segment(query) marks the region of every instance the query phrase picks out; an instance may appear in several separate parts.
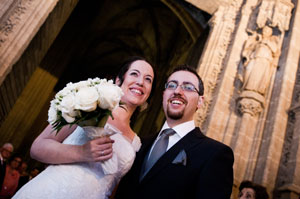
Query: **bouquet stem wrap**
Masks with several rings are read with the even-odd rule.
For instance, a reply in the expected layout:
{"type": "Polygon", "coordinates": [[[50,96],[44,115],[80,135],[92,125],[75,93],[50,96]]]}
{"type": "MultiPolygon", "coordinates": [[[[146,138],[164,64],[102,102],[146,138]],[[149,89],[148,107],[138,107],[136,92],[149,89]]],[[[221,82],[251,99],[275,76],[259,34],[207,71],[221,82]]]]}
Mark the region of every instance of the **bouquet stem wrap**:
{"type": "MultiPolygon", "coordinates": [[[[106,136],[110,136],[114,134],[115,132],[109,129],[101,127],[89,126],[84,126],[82,127],[87,135],[90,139],[93,139],[106,136]]],[[[102,161],[101,164],[103,171],[105,175],[117,173],[118,169],[118,161],[116,156],[113,152],[113,154],[112,158],[105,161],[102,161]]]]}

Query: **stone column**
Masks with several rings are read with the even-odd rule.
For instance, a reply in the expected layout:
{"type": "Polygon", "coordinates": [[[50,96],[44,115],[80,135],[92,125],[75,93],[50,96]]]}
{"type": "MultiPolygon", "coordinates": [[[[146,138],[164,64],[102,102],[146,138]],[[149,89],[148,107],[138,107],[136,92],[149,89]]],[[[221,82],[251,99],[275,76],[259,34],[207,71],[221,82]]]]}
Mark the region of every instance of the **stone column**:
{"type": "Polygon", "coordinates": [[[241,119],[239,132],[237,140],[235,144],[233,144],[235,157],[234,169],[235,177],[235,181],[241,182],[246,179],[251,180],[254,172],[255,164],[255,159],[257,152],[258,154],[257,148],[257,144],[255,140],[262,136],[259,134],[259,130],[257,127],[259,117],[264,107],[264,97],[258,93],[253,91],[243,91],[238,101],[238,111],[241,115],[241,119]]]}
{"type": "Polygon", "coordinates": [[[57,78],[52,75],[48,72],[38,67],[33,74],[28,83],[22,92],[16,103],[3,123],[0,128],[0,132],[4,133],[0,136],[4,140],[9,140],[14,144],[15,148],[19,148],[20,145],[28,135],[31,139],[31,144],[33,140],[40,132],[31,132],[30,131],[34,125],[45,125],[43,124],[36,124],[34,123],[40,113],[40,111],[45,105],[49,108],[49,104],[45,103],[49,101],[49,98],[53,96],[53,88],[57,82],[57,78]],[[26,122],[25,123],[24,118],[27,118],[26,122]],[[30,136],[27,132],[31,133],[30,136]]]}
{"type": "Polygon", "coordinates": [[[235,0],[227,4],[220,5],[215,13],[209,23],[211,29],[205,49],[203,52],[198,68],[198,72],[204,82],[205,89],[205,99],[203,107],[199,109],[195,117],[196,124],[203,127],[203,125],[206,120],[209,110],[214,99],[214,93],[219,81],[221,73],[224,68],[224,63],[232,37],[233,32],[235,29],[235,24],[238,13],[242,4],[242,0],[235,0]]]}
{"type": "MultiPolygon", "coordinates": [[[[281,160],[280,168],[278,174],[277,182],[276,193],[274,198],[279,199],[298,199],[300,195],[300,159],[299,161],[300,153],[300,103],[298,102],[294,107],[290,109],[289,114],[290,115],[289,120],[289,127],[294,127],[288,129],[285,140],[284,147],[281,160]]],[[[298,95],[300,92],[298,89],[298,95]]]]}
{"type": "MultiPolygon", "coordinates": [[[[287,29],[290,33],[294,30],[289,30],[289,23],[291,20],[293,5],[290,0],[263,0],[259,8],[259,12],[256,20],[257,28],[260,29],[266,26],[273,28],[273,36],[277,37],[278,49],[283,50],[277,55],[273,54],[273,63],[275,67],[272,72],[273,77],[268,84],[264,95],[266,101],[264,115],[260,124],[263,126],[262,133],[262,140],[259,151],[256,158],[257,161],[254,175],[252,177],[254,181],[267,187],[271,198],[274,188],[279,168],[286,131],[288,116],[287,111],[291,105],[292,94],[293,92],[292,88],[295,81],[295,76],[297,69],[295,62],[295,57],[287,51],[289,44],[292,40],[292,38],[284,39],[287,29]]],[[[298,47],[292,51],[300,48],[298,47]]]]}

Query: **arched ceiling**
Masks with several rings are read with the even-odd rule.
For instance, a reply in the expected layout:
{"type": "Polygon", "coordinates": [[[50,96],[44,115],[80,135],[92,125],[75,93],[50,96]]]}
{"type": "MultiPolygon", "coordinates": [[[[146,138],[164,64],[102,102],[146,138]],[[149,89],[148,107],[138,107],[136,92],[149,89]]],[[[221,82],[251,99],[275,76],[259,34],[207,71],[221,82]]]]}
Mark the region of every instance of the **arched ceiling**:
{"type": "Polygon", "coordinates": [[[185,0],[188,2],[192,4],[202,10],[210,14],[211,15],[216,11],[221,4],[224,4],[228,2],[227,0],[208,0],[210,1],[206,0],[185,0]]]}
{"type": "MultiPolygon", "coordinates": [[[[123,60],[132,55],[141,55],[153,63],[157,76],[157,93],[162,91],[163,84],[168,72],[178,64],[193,62],[196,67],[208,33],[207,22],[211,16],[183,0],[139,0],[113,1],[109,0],[93,1],[80,0],[67,20],[64,14],[71,11],[67,4],[60,1],[47,20],[45,25],[39,32],[49,31],[52,37],[56,37],[50,48],[45,50],[46,55],[42,57],[34,52],[44,44],[49,42],[47,37],[43,37],[39,33],[37,38],[34,38],[31,47],[26,50],[32,52],[32,56],[25,56],[20,59],[14,71],[1,87],[9,85],[19,90],[10,93],[10,89],[0,89],[7,103],[3,105],[0,111],[0,124],[3,122],[24,88],[34,69],[38,66],[49,72],[59,80],[54,91],[58,91],[70,81],[74,82],[96,76],[111,78],[116,74],[123,60]],[[56,25],[65,21],[67,21],[59,33],[55,33],[50,29],[57,29],[56,25]],[[21,84],[17,84],[17,79],[24,79],[21,84]],[[19,71],[30,71],[26,74],[17,72],[19,71]],[[37,60],[43,60],[40,62],[33,62],[37,60]]],[[[142,131],[146,134],[153,125],[159,125],[156,120],[161,112],[161,95],[157,94],[152,100],[151,114],[143,118],[148,123],[142,125],[142,131]]],[[[47,115],[38,118],[44,121],[47,115]]]]}
{"type": "MultiPolygon", "coordinates": [[[[144,56],[154,64],[158,71],[165,72],[161,67],[169,66],[176,59],[182,59],[192,48],[195,43],[195,39],[189,30],[193,30],[195,35],[199,37],[203,31],[203,24],[198,23],[192,16],[183,6],[183,1],[136,0],[118,1],[97,1],[93,3],[85,1],[80,1],[41,65],[43,67],[60,78],[57,89],[61,88],[66,83],[70,81],[76,81],[90,77],[99,76],[113,77],[116,73],[122,61],[127,57],[131,55],[137,55],[144,56]]],[[[207,18],[208,15],[199,10],[198,12],[207,18]]]]}

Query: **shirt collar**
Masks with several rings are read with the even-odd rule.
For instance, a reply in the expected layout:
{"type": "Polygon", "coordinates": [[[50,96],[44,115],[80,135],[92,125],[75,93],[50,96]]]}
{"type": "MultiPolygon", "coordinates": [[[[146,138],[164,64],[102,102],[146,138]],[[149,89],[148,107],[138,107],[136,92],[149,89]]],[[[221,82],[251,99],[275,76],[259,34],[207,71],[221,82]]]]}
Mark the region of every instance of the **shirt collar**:
{"type": "MultiPolygon", "coordinates": [[[[194,120],[190,120],[192,121],[188,121],[180,124],[173,127],[172,129],[176,131],[176,132],[181,138],[184,137],[184,136],[195,128],[195,125],[194,120]]],[[[160,132],[161,132],[165,129],[170,128],[167,123],[166,120],[165,122],[160,132]]]]}

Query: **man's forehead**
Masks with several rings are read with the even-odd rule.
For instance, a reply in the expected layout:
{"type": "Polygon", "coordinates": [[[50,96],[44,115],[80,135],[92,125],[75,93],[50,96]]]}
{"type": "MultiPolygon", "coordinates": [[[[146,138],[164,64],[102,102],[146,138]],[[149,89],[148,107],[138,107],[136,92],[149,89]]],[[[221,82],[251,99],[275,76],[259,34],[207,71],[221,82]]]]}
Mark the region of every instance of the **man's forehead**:
{"type": "Polygon", "coordinates": [[[198,79],[196,75],[188,71],[177,71],[173,73],[169,76],[168,81],[176,81],[180,83],[184,82],[188,82],[196,84],[198,84],[198,79]]]}
{"type": "Polygon", "coordinates": [[[7,144],[2,147],[7,150],[12,152],[13,151],[13,147],[10,145],[7,144]]]}

